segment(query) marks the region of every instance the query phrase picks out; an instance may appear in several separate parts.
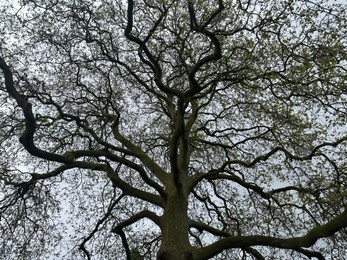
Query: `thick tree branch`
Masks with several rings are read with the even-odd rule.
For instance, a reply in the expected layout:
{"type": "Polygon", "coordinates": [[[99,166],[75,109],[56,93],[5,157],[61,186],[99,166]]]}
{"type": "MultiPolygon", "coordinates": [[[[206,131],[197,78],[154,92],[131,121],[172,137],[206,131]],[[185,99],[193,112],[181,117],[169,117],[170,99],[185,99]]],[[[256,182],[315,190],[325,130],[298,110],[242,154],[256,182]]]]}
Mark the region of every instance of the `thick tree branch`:
{"type": "Polygon", "coordinates": [[[325,224],[320,226],[317,226],[313,228],[305,235],[301,237],[287,238],[279,238],[268,236],[235,236],[224,238],[204,248],[198,249],[198,254],[197,252],[198,259],[207,259],[227,249],[237,248],[241,248],[253,246],[267,246],[279,248],[288,249],[298,250],[303,252],[302,247],[311,247],[316,243],[318,239],[330,236],[342,229],[347,227],[347,209],[345,211],[325,224]]]}
{"type": "Polygon", "coordinates": [[[32,155],[46,160],[53,161],[61,163],[70,164],[73,162],[66,157],[57,154],[45,151],[35,146],[34,141],[34,135],[36,131],[36,120],[32,110],[32,104],[28,102],[27,98],[23,95],[19,93],[16,89],[14,85],[13,76],[9,66],[7,64],[1,56],[0,59],[0,66],[5,76],[5,83],[6,89],[8,93],[16,102],[20,108],[21,108],[25,118],[25,130],[22,134],[19,140],[28,152],[32,155]]]}
{"type": "Polygon", "coordinates": [[[209,54],[198,61],[192,68],[189,72],[189,81],[192,87],[186,91],[185,96],[188,97],[192,96],[202,90],[201,89],[200,85],[196,79],[195,76],[199,69],[206,64],[210,63],[210,62],[219,60],[222,56],[221,47],[220,42],[214,33],[206,29],[206,27],[212,20],[216,16],[223,11],[224,7],[222,1],[219,1],[219,6],[218,8],[205,23],[204,25],[200,26],[197,21],[194,6],[192,1],[188,1],[188,7],[190,18],[190,26],[193,31],[200,33],[208,37],[211,41],[214,47],[213,53],[209,54]]]}
{"type": "Polygon", "coordinates": [[[158,195],[138,189],[132,186],[126,182],[121,179],[118,175],[116,171],[113,170],[110,166],[106,164],[96,163],[92,163],[80,161],[75,161],[72,166],[78,168],[82,169],[86,169],[105,172],[112,182],[113,186],[118,188],[122,190],[125,195],[129,195],[149,202],[160,207],[163,207],[163,198],[158,195]]]}
{"type": "MultiPolygon", "coordinates": [[[[172,94],[176,96],[180,96],[181,95],[179,91],[170,88],[164,85],[162,81],[163,74],[162,69],[158,61],[153,55],[148,48],[146,44],[146,41],[143,41],[137,37],[132,34],[133,22],[133,17],[134,1],[132,0],[128,0],[127,21],[127,25],[124,31],[124,34],[128,40],[137,44],[144,52],[149,61],[144,62],[150,66],[154,74],[154,80],[159,89],[166,93],[168,93],[172,94]]],[[[159,18],[160,22],[163,18],[159,18]]],[[[158,25],[152,28],[155,29],[158,25]]]]}
{"type": "Polygon", "coordinates": [[[156,182],[148,176],[145,169],[140,165],[133,162],[125,158],[112,153],[107,150],[104,149],[100,150],[80,150],[65,152],[72,158],[77,159],[83,157],[97,157],[95,158],[104,157],[114,162],[117,162],[126,166],[134,170],[139,173],[144,182],[153,188],[164,197],[166,196],[164,189],[156,182]]]}
{"type": "Polygon", "coordinates": [[[231,233],[215,228],[210,225],[205,224],[198,221],[192,220],[190,220],[190,227],[194,228],[200,231],[200,232],[205,231],[206,231],[216,236],[225,237],[230,237],[231,235],[231,233]]]}
{"type": "Polygon", "coordinates": [[[131,151],[133,155],[140,159],[143,164],[156,175],[161,182],[166,183],[168,176],[168,174],[154,161],[138,146],[136,145],[120,133],[118,127],[118,119],[114,124],[113,129],[113,133],[115,138],[131,151]]]}
{"type": "MultiPolygon", "coordinates": [[[[257,157],[251,161],[235,160],[230,160],[225,162],[220,168],[211,170],[206,173],[200,173],[194,176],[190,180],[191,182],[189,186],[191,191],[203,178],[210,178],[219,179],[218,174],[225,172],[226,167],[232,165],[240,165],[249,168],[254,167],[258,163],[262,161],[267,161],[270,157],[279,152],[282,152],[288,159],[300,161],[304,161],[311,160],[315,156],[322,155],[318,152],[321,148],[328,147],[336,147],[343,143],[347,140],[347,135],[333,142],[324,142],[317,146],[312,149],[310,153],[302,156],[296,155],[290,152],[282,146],[277,146],[267,153],[263,155],[257,157]]],[[[238,181],[237,177],[233,177],[234,181],[238,181]]],[[[272,194],[280,191],[282,190],[274,191],[273,190],[272,194]]],[[[222,179],[226,176],[221,176],[222,179]]],[[[232,177],[227,177],[230,178],[232,177]]]]}
{"type": "Polygon", "coordinates": [[[156,225],[160,226],[160,218],[154,213],[148,210],[144,210],[140,212],[124,221],[117,224],[111,231],[116,233],[120,230],[135,223],[136,222],[144,218],[146,218],[150,220],[156,224],[156,225]]]}
{"type": "Polygon", "coordinates": [[[326,260],[326,258],[319,252],[308,250],[301,248],[296,249],[294,250],[306,256],[311,259],[312,258],[314,257],[320,260],[326,260]]]}

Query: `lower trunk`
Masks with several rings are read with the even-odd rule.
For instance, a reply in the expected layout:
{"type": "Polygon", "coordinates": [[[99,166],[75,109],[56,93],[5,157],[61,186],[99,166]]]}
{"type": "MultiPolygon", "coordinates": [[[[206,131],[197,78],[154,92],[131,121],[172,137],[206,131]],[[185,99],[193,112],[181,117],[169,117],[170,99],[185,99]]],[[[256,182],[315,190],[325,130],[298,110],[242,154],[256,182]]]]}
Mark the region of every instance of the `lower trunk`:
{"type": "Polygon", "coordinates": [[[193,259],[192,252],[192,248],[189,242],[188,232],[189,230],[189,220],[187,214],[187,198],[184,196],[176,193],[174,196],[170,196],[167,201],[164,214],[161,220],[162,242],[157,258],[159,260],[184,260],[193,259]]]}
{"type": "Polygon", "coordinates": [[[158,255],[157,260],[193,260],[193,257],[191,252],[187,251],[184,252],[180,251],[162,251],[164,252],[159,252],[158,255]]]}

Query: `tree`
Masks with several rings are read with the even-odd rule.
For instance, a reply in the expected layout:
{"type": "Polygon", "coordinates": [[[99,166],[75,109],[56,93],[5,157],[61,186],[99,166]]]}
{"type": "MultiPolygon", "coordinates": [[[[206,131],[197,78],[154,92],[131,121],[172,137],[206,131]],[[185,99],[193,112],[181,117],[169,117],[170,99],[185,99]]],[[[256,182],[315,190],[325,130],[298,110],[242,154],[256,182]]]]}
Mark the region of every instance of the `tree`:
{"type": "Polygon", "coordinates": [[[126,257],[130,259],[264,259],[268,257],[291,259],[341,259],[347,250],[346,237],[347,216],[346,199],[347,190],[346,159],[347,83],[346,42],[347,28],[346,5],[334,4],[329,1],[219,0],[156,1],[152,0],[129,1],[39,1],[31,0],[10,5],[1,4],[1,99],[0,141],[1,145],[1,172],[0,217],[2,259],[38,259],[51,256],[79,259],[116,259],[126,257]]]}

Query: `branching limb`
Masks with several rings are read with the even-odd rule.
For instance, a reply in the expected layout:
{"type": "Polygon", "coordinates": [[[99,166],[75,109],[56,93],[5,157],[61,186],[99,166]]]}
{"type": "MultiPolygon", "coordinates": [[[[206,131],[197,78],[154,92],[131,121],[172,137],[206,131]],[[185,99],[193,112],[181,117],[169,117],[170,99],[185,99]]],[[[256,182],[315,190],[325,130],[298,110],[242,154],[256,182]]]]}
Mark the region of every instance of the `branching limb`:
{"type": "Polygon", "coordinates": [[[140,165],[133,162],[125,158],[112,153],[113,152],[103,149],[99,150],[79,150],[68,152],[72,158],[77,159],[83,157],[94,157],[98,158],[101,157],[105,157],[110,160],[124,165],[134,170],[139,173],[144,182],[153,188],[164,197],[166,196],[165,192],[161,186],[156,182],[148,176],[145,169],[140,165]]]}
{"type": "Polygon", "coordinates": [[[330,236],[342,229],[347,227],[347,208],[345,211],[330,221],[323,225],[315,227],[308,231],[306,235],[300,237],[286,238],[279,238],[268,236],[232,236],[224,238],[204,248],[198,249],[198,259],[207,259],[225,250],[235,248],[243,248],[253,246],[267,246],[279,248],[288,249],[298,250],[302,253],[310,254],[315,257],[319,255],[312,252],[300,249],[300,248],[305,247],[311,247],[316,243],[318,239],[330,236]]]}
{"type": "Polygon", "coordinates": [[[118,224],[117,225],[117,226],[112,229],[112,232],[119,233],[117,232],[125,227],[129,226],[138,221],[144,218],[146,218],[150,220],[159,226],[160,224],[160,218],[154,213],[148,210],[144,210],[140,212],[124,221],[118,224]]]}
{"type": "Polygon", "coordinates": [[[216,236],[225,237],[230,237],[231,235],[232,234],[226,231],[220,230],[211,226],[194,220],[190,220],[190,227],[194,228],[200,231],[201,232],[206,231],[216,236]]]}
{"type": "Polygon", "coordinates": [[[257,250],[253,248],[249,247],[243,249],[245,250],[245,251],[252,255],[258,260],[265,260],[265,257],[257,250]]]}
{"type": "Polygon", "coordinates": [[[198,82],[195,77],[196,74],[201,67],[210,62],[219,60],[222,56],[220,43],[218,39],[214,33],[206,29],[207,25],[220,13],[223,11],[224,7],[222,1],[218,1],[219,3],[218,9],[209,17],[203,25],[199,25],[197,21],[194,6],[192,1],[188,1],[188,7],[190,18],[190,26],[193,31],[200,33],[208,37],[211,41],[214,47],[213,53],[206,56],[201,59],[194,65],[189,73],[189,80],[192,87],[184,95],[188,97],[193,95],[199,92],[201,88],[198,82]]]}
{"type": "Polygon", "coordinates": [[[308,257],[309,259],[316,258],[320,260],[326,260],[326,258],[319,252],[307,250],[302,248],[299,248],[294,250],[308,257]]]}
{"type": "Polygon", "coordinates": [[[130,195],[134,197],[136,197],[151,203],[160,207],[163,207],[163,202],[162,198],[158,195],[138,189],[132,186],[126,182],[121,179],[118,175],[116,171],[113,170],[110,166],[106,164],[96,163],[92,163],[80,161],[73,162],[73,166],[82,169],[86,169],[105,172],[112,182],[113,186],[118,188],[122,190],[125,195],[130,195]]]}
{"type": "Polygon", "coordinates": [[[83,251],[86,256],[88,260],[91,259],[89,252],[86,248],[85,245],[94,235],[99,229],[100,225],[102,225],[110,216],[113,209],[119,202],[124,196],[124,194],[121,194],[119,197],[110,204],[107,211],[103,217],[97,222],[94,228],[90,234],[83,240],[79,247],[79,249],[83,251]]]}
{"type": "Polygon", "coordinates": [[[1,56],[0,59],[0,68],[3,72],[5,77],[5,81],[6,89],[8,93],[16,102],[20,108],[21,108],[25,118],[25,130],[22,134],[19,140],[28,152],[32,155],[46,160],[53,161],[61,163],[70,164],[73,162],[66,157],[57,154],[45,151],[35,146],[34,141],[34,135],[36,131],[36,120],[32,110],[32,104],[28,102],[27,98],[23,95],[18,92],[14,86],[13,75],[10,68],[1,56]]]}
{"type": "MultiPolygon", "coordinates": [[[[128,0],[127,19],[127,25],[124,32],[125,37],[132,42],[137,44],[140,48],[145,54],[148,59],[148,61],[144,61],[142,58],[142,62],[144,62],[148,65],[149,65],[155,76],[154,80],[159,89],[166,93],[175,95],[176,96],[180,96],[180,92],[176,90],[170,88],[164,85],[162,81],[162,75],[163,73],[160,65],[158,61],[150,51],[147,46],[145,41],[143,41],[131,33],[133,28],[133,17],[134,1],[132,0],[128,0]]],[[[159,21],[160,21],[164,18],[160,16],[159,21]]],[[[153,29],[153,30],[159,25],[157,25],[151,29],[153,29]]]]}
{"type": "MultiPolygon", "coordinates": [[[[244,167],[249,168],[254,167],[258,163],[262,161],[266,161],[278,152],[282,152],[289,159],[299,161],[307,161],[311,159],[316,156],[326,156],[323,154],[319,153],[319,149],[326,147],[336,147],[341,144],[347,141],[347,136],[338,139],[334,142],[324,142],[317,146],[312,149],[310,153],[302,156],[296,155],[292,153],[283,147],[277,146],[267,153],[263,155],[257,157],[251,161],[237,160],[230,160],[225,162],[220,168],[211,170],[206,173],[201,173],[196,175],[191,178],[190,189],[191,191],[203,178],[213,178],[218,179],[217,175],[221,173],[226,171],[226,167],[232,165],[240,165],[244,167]]],[[[237,178],[233,177],[233,181],[238,182],[237,178]]],[[[271,194],[282,191],[280,190],[274,191],[271,194]]],[[[268,195],[263,194],[267,197],[268,195]]]]}
{"type": "Polygon", "coordinates": [[[123,230],[123,228],[124,228],[131,225],[136,222],[144,218],[150,219],[152,221],[159,226],[160,224],[160,220],[158,216],[154,213],[148,210],[143,210],[135,215],[120,223],[115,226],[111,231],[117,234],[121,237],[122,243],[126,252],[127,258],[128,259],[130,259],[131,253],[130,247],[129,247],[126,236],[123,230]]]}

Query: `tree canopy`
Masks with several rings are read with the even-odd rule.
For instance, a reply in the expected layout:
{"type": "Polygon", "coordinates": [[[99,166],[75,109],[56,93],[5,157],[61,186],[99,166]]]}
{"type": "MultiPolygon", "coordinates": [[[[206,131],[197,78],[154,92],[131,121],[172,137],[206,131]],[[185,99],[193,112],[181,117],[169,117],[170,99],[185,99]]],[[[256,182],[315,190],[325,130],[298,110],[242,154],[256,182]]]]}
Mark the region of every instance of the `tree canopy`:
{"type": "Polygon", "coordinates": [[[342,259],[347,253],[347,126],[347,5],[323,0],[212,0],[147,0],[131,1],[92,0],[57,1],[24,0],[0,4],[0,163],[0,259],[198,259],[342,259]]]}

